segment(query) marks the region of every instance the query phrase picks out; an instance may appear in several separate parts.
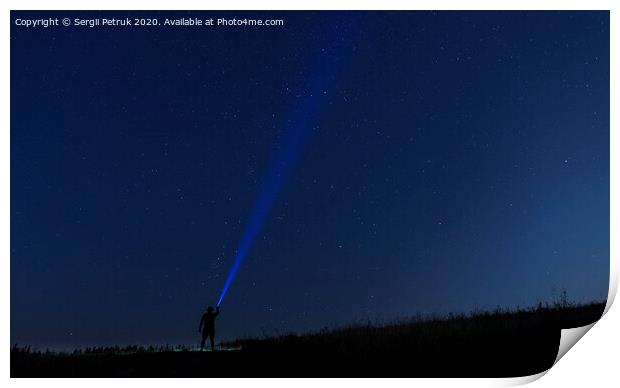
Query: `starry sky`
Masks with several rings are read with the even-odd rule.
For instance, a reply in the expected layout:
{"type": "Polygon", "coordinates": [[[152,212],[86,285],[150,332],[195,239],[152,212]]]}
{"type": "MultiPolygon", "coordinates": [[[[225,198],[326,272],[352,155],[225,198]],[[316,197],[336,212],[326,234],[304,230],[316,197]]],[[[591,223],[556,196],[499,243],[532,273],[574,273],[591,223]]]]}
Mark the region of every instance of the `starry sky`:
{"type": "Polygon", "coordinates": [[[555,298],[562,289],[577,303],[606,299],[609,273],[609,12],[274,12],[12,12],[11,19],[49,17],[228,17],[285,20],[284,27],[30,28],[11,27],[11,343],[56,347],[122,344],[194,344],[201,312],[217,301],[262,189],[275,184],[270,205],[223,303],[217,326],[218,340],[313,330],[364,320],[381,322],[416,315],[535,305],[555,298]],[[276,167],[284,154],[286,173],[276,167]]]}

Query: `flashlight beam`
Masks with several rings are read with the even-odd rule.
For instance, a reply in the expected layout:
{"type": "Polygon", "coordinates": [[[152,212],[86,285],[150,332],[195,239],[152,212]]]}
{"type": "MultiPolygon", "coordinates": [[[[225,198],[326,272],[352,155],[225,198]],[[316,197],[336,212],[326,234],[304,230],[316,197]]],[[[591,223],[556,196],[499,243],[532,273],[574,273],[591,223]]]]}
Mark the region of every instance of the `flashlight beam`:
{"type": "Polygon", "coordinates": [[[323,106],[327,104],[329,96],[329,88],[334,83],[348,58],[355,49],[352,40],[354,25],[350,21],[330,23],[334,29],[324,36],[331,40],[323,47],[315,48],[316,62],[310,67],[312,71],[300,82],[293,105],[285,122],[284,138],[277,146],[269,167],[268,172],[252,210],[235,254],[233,263],[220,295],[217,306],[221,304],[231,285],[239,269],[246,258],[256,237],[260,232],[269,213],[273,206],[302,150],[304,145],[316,126],[323,106]]]}
{"type": "Polygon", "coordinates": [[[298,110],[298,118],[304,118],[296,120],[296,124],[288,129],[286,137],[280,146],[270,166],[269,173],[264,182],[241,239],[229,274],[221,293],[217,305],[220,305],[242,263],[245,259],[251,247],[254,240],[262,228],[265,220],[284,184],[295,162],[298,158],[301,150],[312,129],[312,122],[310,118],[316,115],[320,102],[313,98],[304,98],[305,102],[301,108],[305,108],[305,112],[298,110]]]}

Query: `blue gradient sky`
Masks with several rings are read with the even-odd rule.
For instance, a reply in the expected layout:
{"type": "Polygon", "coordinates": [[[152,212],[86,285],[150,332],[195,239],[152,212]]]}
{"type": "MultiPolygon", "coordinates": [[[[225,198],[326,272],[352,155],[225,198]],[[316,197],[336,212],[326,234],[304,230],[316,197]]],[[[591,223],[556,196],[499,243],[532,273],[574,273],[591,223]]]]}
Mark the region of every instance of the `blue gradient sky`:
{"type": "MultiPolygon", "coordinates": [[[[265,28],[59,28],[39,29],[11,28],[11,343],[62,347],[108,344],[192,343],[203,308],[216,303],[259,195],[273,169],[271,160],[286,152],[291,131],[305,130],[303,145],[295,145],[288,179],[281,179],[273,202],[224,301],[217,328],[219,339],[309,330],[360,320],[388,320],[417,314],[532,305],[565,290],[573,301],[603,300],[607,295],[609,268],[609,13],[601,12],[430,13],[192,12],[105,13],[79,12],[69,17],[123,16],[283,18],[286,26],[265,28]]],[[[65,17],[69,12],[13,12],[10,18],[65,17]]]]}

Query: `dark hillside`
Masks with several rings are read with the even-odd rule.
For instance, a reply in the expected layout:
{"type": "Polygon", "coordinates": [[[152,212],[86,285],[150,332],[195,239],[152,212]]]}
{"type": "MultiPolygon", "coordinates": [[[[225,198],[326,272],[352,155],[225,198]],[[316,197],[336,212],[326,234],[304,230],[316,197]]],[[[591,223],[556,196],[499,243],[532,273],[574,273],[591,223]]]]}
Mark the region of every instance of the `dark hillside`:
{"type": "Polygon", "coordinates": [[[129,352],[110,349],[87,353],[61,354],[34,352],[16,348],[11,351],[11,377],[69,376],[192,377],[253,377],[262,376],[285,377],[359,376],[378,377],[457,377],[461,376],[504,377],[530,375],[550,368],[557,355],[561,329],[581,326],[594,322],[602,315],[604,304],[596,303],[591,305],[543,307],[528,310],[485,312],[460,316],[451,315],[443,319],[404,322],[381,326],[357,325],[303,335],[292,335],[261,339],[246,339],[223,345],[241,349],[236,351],[205,352],[183,351],[157,351],[145,349],[133,349],[129,352]]]}

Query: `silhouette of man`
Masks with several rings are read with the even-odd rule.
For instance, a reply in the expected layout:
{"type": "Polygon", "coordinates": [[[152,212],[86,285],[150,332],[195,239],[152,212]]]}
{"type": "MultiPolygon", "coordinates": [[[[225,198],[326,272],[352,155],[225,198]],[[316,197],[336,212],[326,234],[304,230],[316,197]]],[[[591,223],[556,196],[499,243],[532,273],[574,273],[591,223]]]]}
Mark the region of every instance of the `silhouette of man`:
{"type": "Polygon", "coordinates": [[[220,310],[218,306],[214,313],[213,307],[209,306],[206,311],[203,315],[200,322],[199,328],[199,332],[202,332],[202,337],[200,350],[202,351],[204,347],[207,337],[209,337],[212,351],[216,350],[214,349],[215,326],[215,319],[219,313],[220,310]]]}

